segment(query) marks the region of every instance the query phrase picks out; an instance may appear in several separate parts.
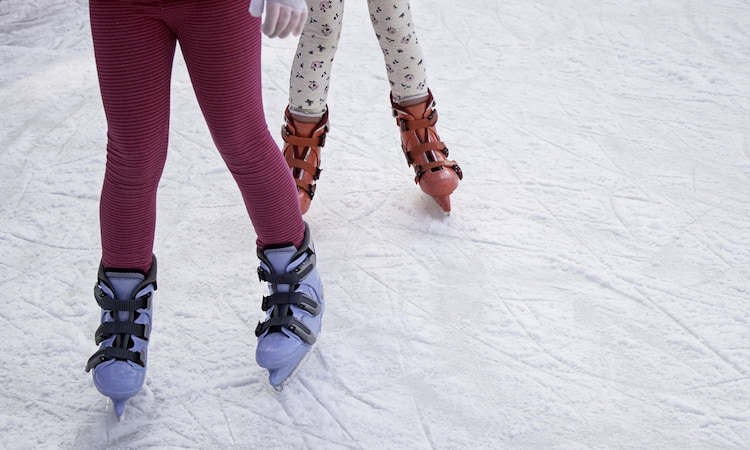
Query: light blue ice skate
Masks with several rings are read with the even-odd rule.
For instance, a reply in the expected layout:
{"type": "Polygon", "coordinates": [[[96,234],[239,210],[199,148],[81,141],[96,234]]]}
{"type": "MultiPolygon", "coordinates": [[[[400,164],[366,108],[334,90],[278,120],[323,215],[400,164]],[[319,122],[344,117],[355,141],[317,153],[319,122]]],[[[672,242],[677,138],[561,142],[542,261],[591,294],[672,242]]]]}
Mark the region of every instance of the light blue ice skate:
{"type": "Polygon", "coordinates": [[[156,259],[154,256],[151,270],[145,275],[136,271],[105,271],[104,267],[100,266],[97,284],[94,289],[95,298],[102,309],[101,324],[96,332],[95,339],[100,348],[88,361],[86,368],[87,372],[93,369],[93,379],[97,390],[112,400],[116,416],[120,419],[124,412],[126,401],[140,391],[145,379],[147,363],[147,348],[152,322],[152,301],[153,293],[156,289],[156,259]]]}
{"type": "Polygon", "coordinates": [[[324,304],[322,283],[316,268],[316,257],[309,230],[306,224],[304,241],[299,249],[291,245],[276,248],[268,247],[258,250],[258,256],[261,262],[258,270],[259,278],[269,284],[270,296],[264,297],[262,308],[267,314],[266,320],[259,323],[255,331],[258,341],[256,352],[256,360],[259,365],[269,371],[269,383],[279,391],[291,378],[314,346],[321,328],[324,304]]]}

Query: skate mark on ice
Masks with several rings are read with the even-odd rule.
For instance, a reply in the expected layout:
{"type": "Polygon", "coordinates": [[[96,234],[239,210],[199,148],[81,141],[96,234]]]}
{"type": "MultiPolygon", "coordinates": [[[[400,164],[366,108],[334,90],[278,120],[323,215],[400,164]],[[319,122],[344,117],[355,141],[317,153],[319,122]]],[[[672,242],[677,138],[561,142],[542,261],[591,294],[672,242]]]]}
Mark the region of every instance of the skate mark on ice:
{"type": "Polygon", "coordinates": [[[612,172],[614,170],[610,167],[607,167],[601,164],[594,160],[578,154],[562,145],[556,143],[548,139],[543,137],[537,133],[524,128],[519,126],[513,127],[520,132],[534,137],[545,143],[546,143],[571,155],[577,159],[584,161],[604,171],[608,172],[612,172]]]}
{"type": "Polygon", "coordinates": [[[213,385],[214,388],[223,390],[231,388],[238,388],[262,382],[262,378],[255,376],[247,376],[234,379],[219,381],[213,385]]]}
{"type": "MultiPolygon", "coordinates": [[[[367,269],[363,267],[356,261],[351,261],[351,265],[358,269],[361,272],[369,278],[378,283],[382,286],[389,292],[393,294],[402,301],[407,303],[411,305],[424,313],[429,313],[429,310],[423,306],[408,298],[403,296],[396,290],[388,284],[380,279],[374,275],[367,269]]],[[[349,298],[357,298],[350,295],[349,298]]],[[[420,262],[420,263],[424,268],[424,264],[420,262]]]]}
{"type": "Polygon", "coordinates": [[[332,413],[330,409],[316,392],[314,388],[311,384],[300,378],[300,383],[310,394],[315,401],[325,412],[329,416],[342,432],[346,435],[350,442],[356,442],[355,437],[351,433],[345,423],[340,420],[332,413]]]}
{"type": "MultiPolygon", "coordinates": [[[[292,424],[280,420],[264,412],[260,412],[248,407],[248,399],[243,395],[231,395],[222,399],[223,402],[233,405],[239,410],[241,410],[271,424],[280,431],[291,433],[298,431],[295,427],[296,424],[292,424]]],[[[268,393],[277,393],[271,389],[269,390],[266,382],[259,383],[260,388],[253,397],[254,400],[259,398],[268,393]]]]}
{"type": "Polygon", "coordinates": [[[708,350],[713,354],[738,373],[746,377],[748,376],[744,369],[736,364],[727,357],[719,350],[710,344],[697,333],[693,331],[690,327],[651,298],[648,293],[641,292],[642,295],[647,302],[655,309],[659,311],[694,339],[702,346],[708,350]]]}
{"type": "Polygon", "coordinates": [[[61,245],[57,245],[50,243],[45,242],[39,239],[32,238],[20,235],[21,234],[11,232],[7,235],[17,239],[25,242],[31,244],[41,246],[46,248],[50,248],[62,250],[89,250],[92,248],[80,247],[74,247],[61,245]]]}
{"type": "MultiPolygon", "coordinates": [[[[290,428],[297,435],[303,439],[307,448],[314,448],[317,446],[310,440],[313,438],[326,442],[351,448],[352,446],[335,440],[328,436],[323,434],[325,427],[325,422],[320,420],[321,411],[310,404],[310,400],[298,395],[299,392],[289,393],[300,389],[292,386],[280,391],[272,391],[276,396],[278,404],[281,406],[290,423],[285,423],[284,426],[290,428]],[[304,402],[304,409],[297,405],[289,405],[285,400],[291,396],[292,401],[299,396],[299,402],[304,402]],[[317,420],[313,423],[309,420],[302,421],[298,420],[297,411],[301,411],[302,417],[313,416],[317,420]]],[[[341,422],[328,410],[305,384],[301,383],[297,385],[302,387],[323,410],[326,416],[332,419],[338,429],[342,431],[348,438],[352,442],[357,442],[354,438],[341,422]]]]}
{"type": "MultiPolygon", "coordinates": [[[[588,371],[579,370],[575,367],[559,361],[555,358],[551,358],[568,371],[562,371],[558,368],[540,367],[527,361],[522,357],[517,354],[512,353],[478,336],[469,333],[463,330],[456,330],[462,333],[469,339],[493,351],[487,355],[499,355],[505,358],[498,358],[494,356],[486,356],[485,360],[499,366],[503,366],[508,367],[508,360],[521,365],[533,372],[541,374],[545,380],[536,382],[551,389],[549,385],[550,379],[554,379],[562,385],[572,384],[582,389],[588,390],[592,388],[591,380],[600,381],[602,380],[626,387],[642,390],[644,387],[635,384],[617,380],[609,380],[588,371]]],[[[634,399],[639,399],[637,395],[630,394],[626,391],[621,391],[621,395],[627,395],[634,399]]],[[[542,349],[547,356],[551,356],[546,350],[542,349]]]]}
{"type": "MultiPolygon", "coordinates": [[[[383,411],[382,407],[375,403],[367,400],[360,395],[345,382],[328,363],[327,358],[321,353],[319,353],[320,362],[324,368],[324,372],[333,378],[334,382],[343,388],[345,396],[356,400],[366,406],[377,411],[383,411]]],[[[381,388],[371,388],[370,392],[374,391],[381,388]]]]}
{"type": "MultiPolygon", "coordinates": [[[[586,368],[571,361],[564,360],[548,350],[533,333],[531,333],[524,323],[502,297],[495,293],[492,294],[500,301],[511,316],[518,327],[522,330],[528,341],[552,360],[574,373],[582,373],[595,379],[602,380],[611,381],[603,376],[588,370],[586,368]]],[[[501,349],[472,335],[468,335],[490,347],[496,351],[500,351],[516,360],[525,364],[528,364],[516,355],[512,355],[501,349]]],[[[527,308],[537,321],[540,321],[533,308],[527,308]]],[[[530,364],[529,367],[533,367],[537,370],[542,370],[530,364]]],[[[550,372],[542,371],[546,373],[552,373],[550,372]]],[[[522,299],[522,303],[526,303],[522,299]]]]}
{"type": "Polygon", "coordinates": [[[422,434],[424,438],[428,443],[430,448],[433,449],[439,448],[436,445],[429,432],[418,401],[414,395],[410,395],[413,406],[415,410],[416,415],[420,428],[422,434]]]}
{"type": "Polygon", "coordinates": [[[231,423],[228,416],[227,415],[226,410],[222,403],[221,402],[220,407],[222,416],[230,439],[233,446],[236,445],[236,440],[234,434],[232,430],[231,423]]]}
{"type": "MultiPolygon", "coordinates": [[[[686,391],[694,391],[709,388],[722,387],[720,386],[738,383],[750,380],[750,376],[745,376],[743,377],[735,378],[716,382],[706,383],[694,386],[686,389],[686,391]]],[[[750,415],[747,417],[741,417],[735,419],[742,421],[746,420],[750,421],[750,415]]]]}
{"type": "MultiPolygon", "coordinates": [[[[176,425],[171,422],[163,422],[163,426],[168,430],[173,433],[173,435],[183,438],[187,442],[191,442],[195,440],[192,436],[182,432],[178,430],[176,425]]],[[[218,447],[221,444],[215,439],[213,439],[215,445],[218,447]]],[[[204,427],[200,427],[205,431],[211,431],[204,427]]],[[[212,436],[209,433],[208,436],[212,436]]],[[[196,419],[193,417],[194,421],[196,419]]],[[[174,439],[174,437],[171,438],[174,439]]]]}
{"type": "Polygon", "coordinates": [[[748,440],[733,427],[729,424],[724,423],[727,419],[740,424],[747,423],[750,419],[749,417],[736,417],[719,414],[710,404],[702,403],[699,405],[707,409],[705,410],[676,395],[663,392],[657,392],[656,399],[662,403],[668,405],[672,408],[684,413],[699,416],[704,418],[699,426],[702,428],[713,428],[709,431],[715,436],[715,441],[725,441],[726,443],[739,448],[750,448],[748,440]],[[736,439],[731,439],[723,430],[727,429],[736,439]],[[714,430],[715,425],[724,425],[720,429],[714,430]]]}
{"type": "MultiPolygon", "coordinates": [[[[5,324],[2,328],[7,328],[9,326],[18,331],[20,336],[26,335],[27,331],[20,327],[17,320],[12,317],[8,316],[4,310],[0,310],[0,318],[5,324]]],[[[35,306],[28,299],[24,298],[23,301],[28,304],[35,306]]],[[[6,283],[2,283],[1,285],[6,283]]]]}
{"type": "MultiPolygon", "coordinates": [[[[739,373],[746,376],[747,374],[743,369],[731,361],[716,348],[711,345],[664,307],[655,302],[648,294],[630,279],[624,278],[608,264],[604,262],[599,254],[591,249],[585,242],[580,239],[565,226],[554,212],[547,208],[545,204],[538,200],[538,202],[570,236],[577,240],[581,247],[586,249],[591,256],[598,260],[601,265],[606,268],[610,275],[621,281],[625,282],[628,286],[636,291],[639,295],[634,295],[617,288],[612,284],[604,280],[597,274],[591,274],[587,271],[583,271],[576,269],[581,275],[605,288],[646,306],[659,312],[670,320],[692,337],[703,346],[714,354],[720,359],[739,373]]],[[[698,238],[691,232],[690,234],[697,240],[705,244],[702,240],[698,238]]],[[[723,258],[719,258],[730,267],[733,267],[726,262],[723,258]]]]}
{"type": "MultiPolygon", "coordinates": [[[[203,431],[202,435],[211,437],[217,447],[219,444],[218,440],[214,436],[214,434],[209,426],[204,424],[202,420],[194,414],[192,407],[197,405],[191,404],[184,404],[182,405],[192,420],[194,424],[198,426],[203,431]]],[[[212,401],[213,405],[210,406],[217,406],[221,409],[225,423],[228,429],[229,428],[223,408],[219,405],[216,404],[220,402],[212,401]]],[[[188,440],[190,440],[188,435],[179,432],[171,427],[172,431],[188,440]]],[[[208,405],[202,405],[199,407],[208,407],[208,405]]],[[[205,399],[200,400],[204,401],[205,399]]],[[[231,430],[230,435],[231,437],[231,430]]]]}

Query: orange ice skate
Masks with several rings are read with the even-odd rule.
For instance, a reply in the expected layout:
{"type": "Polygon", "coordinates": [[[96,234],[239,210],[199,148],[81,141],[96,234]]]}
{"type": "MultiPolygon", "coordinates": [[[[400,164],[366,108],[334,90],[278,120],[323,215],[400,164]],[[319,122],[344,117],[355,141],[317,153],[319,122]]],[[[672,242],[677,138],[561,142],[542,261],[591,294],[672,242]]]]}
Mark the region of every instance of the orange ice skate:
{"type": "Polygon", "coordinates": [[[447,159],[449,154],[447,147],[440,139],[435,127],[438,117],[432,93],[428,89],[428,97],[423,101],[414,105],[402,106],[391,100],[393,111],[397,124],[400,128],[402,148],[408,163],[415,171],[415,181],[420,187],[423,192],[432,197],[443,210],[447,212],[451,211],[450,195],[457,187],[463,176],[461,169],[456,162],[447,159]]]}
{"type": "Polygon", "coordinates": [[[291,170],[297,186],[299,202],[302,214],[306,213],[315,194],[316,184],[321,172],[320,165],[321,160],[320,151],[325,144],[325,140],[328,129],[328,113],[327,109],[322,118],[314,122],[307,122],[294,119],[287,107],[285,114],[285,124],[282,128],[283,154],[291,170]]]}

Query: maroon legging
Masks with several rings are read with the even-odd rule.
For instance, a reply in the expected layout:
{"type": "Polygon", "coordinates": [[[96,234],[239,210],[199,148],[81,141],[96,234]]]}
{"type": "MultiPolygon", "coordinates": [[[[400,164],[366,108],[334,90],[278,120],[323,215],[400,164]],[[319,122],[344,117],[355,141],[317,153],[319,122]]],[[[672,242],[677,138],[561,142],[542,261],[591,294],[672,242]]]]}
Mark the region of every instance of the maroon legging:
{"type": "Polygon", "coordinates": [[[239,187],[258,238],[258,246],[291,243],[299,246],[305,232],[299,208],[295,185],[284,159],[269,132],[264,116],[262,101],[260,55],[261,49],[260,19],[248,15],[249,0],[90,0],[90,17],[99,81],[108,128],[107,163],[100,204],[100,212],[103,264],[108,268],[149,269],[153,250],[156,215],[156,192],[166,159],[168,140],[171,68],[178,39],[198,101],[216,146],[239,187]]]}

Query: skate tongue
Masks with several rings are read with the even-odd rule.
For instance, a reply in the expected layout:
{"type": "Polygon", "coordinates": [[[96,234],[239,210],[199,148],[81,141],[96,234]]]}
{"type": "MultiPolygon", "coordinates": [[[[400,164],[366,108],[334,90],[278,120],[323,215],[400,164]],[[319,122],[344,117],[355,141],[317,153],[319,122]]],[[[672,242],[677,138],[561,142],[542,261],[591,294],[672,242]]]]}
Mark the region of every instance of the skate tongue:
{"type": "MultiPolygon", "coordinates": [[[[128,300],[133,298],[136,293],[135,290],[145,279],[145,275],[135,272],[106,272],[106,275],[114,291],[113,294],[115,299],[122,300],[128,300]]],[[[126,311],[120,311],[118,314],[118,320],[129,320],[130,313],[126,311]]]]}
{"type": "Polygon", "coordinates": [[[143,274],[136,272],[106,272],[106,275],[114,291],[115,298],[121,300],[132,299],[135,293],[135,289],[145,280],[145,276],[143,274]]]}
{"type": "MultiPolygon", "coordinates": [[[[272,272],[276,274],[286,273],[291,262],[291,259],[298,250],[293,246],[289,246],[287,247],[272,249],[268,249],[264,250],[265,256],[270,264],[272,272]]],[[[277,285],[277,287],[279,292],[289,292],[289,285],[277,285]]]]}
{"type": "Polygon", "coordinates": [[[426,102],[413,105],[403,107],[410,115],[416,119],[421,119],[425,118],[427,110],[426,106],[426,102]]]}

